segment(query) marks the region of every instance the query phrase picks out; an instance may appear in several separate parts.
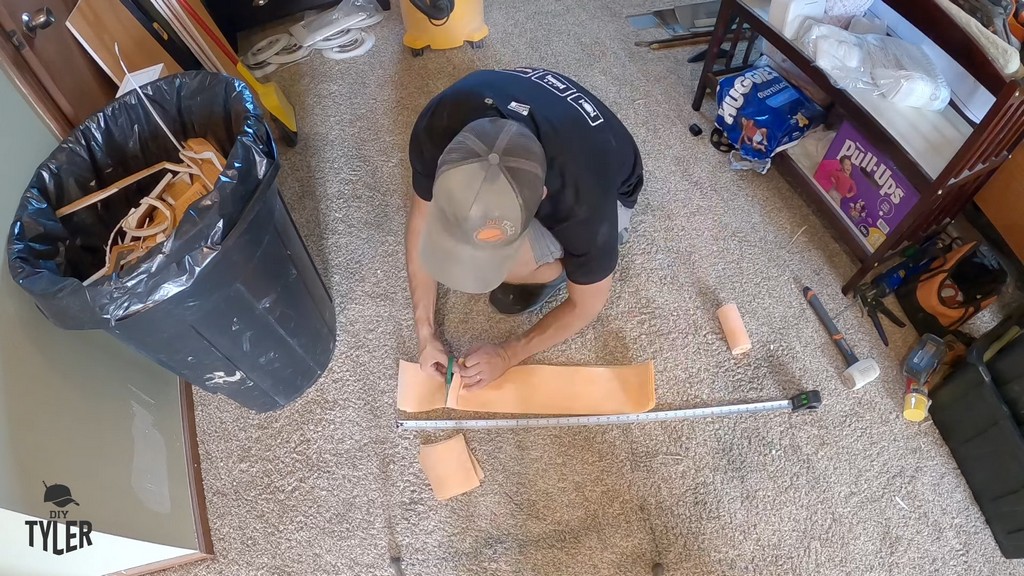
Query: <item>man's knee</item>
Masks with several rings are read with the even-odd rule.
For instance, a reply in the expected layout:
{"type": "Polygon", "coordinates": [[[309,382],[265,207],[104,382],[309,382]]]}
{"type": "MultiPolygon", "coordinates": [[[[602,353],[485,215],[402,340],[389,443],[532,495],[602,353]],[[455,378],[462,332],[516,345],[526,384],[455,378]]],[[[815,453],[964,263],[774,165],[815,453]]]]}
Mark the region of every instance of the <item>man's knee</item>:
{"type": "Polygon", "coordinates": [[[523,260],[517,259],[516,264],[507,276],[505,282],[511,284],[538,284],[550,282],[559,277],[564,270],[560,260],[556,260],[538,265],[534,260],[532,257],[523,260]]]}
{"type": "Polygon", "coordinates": [[[538,222],[533,221],[526,233],[525,237],[519,248],[512,268],[506,276],[506,283],[513,284],[538,284],[551,282],[559,277],[564,271],[561,261],[562,253],[562,247],[549,231],[544,228],[538,222]]]}

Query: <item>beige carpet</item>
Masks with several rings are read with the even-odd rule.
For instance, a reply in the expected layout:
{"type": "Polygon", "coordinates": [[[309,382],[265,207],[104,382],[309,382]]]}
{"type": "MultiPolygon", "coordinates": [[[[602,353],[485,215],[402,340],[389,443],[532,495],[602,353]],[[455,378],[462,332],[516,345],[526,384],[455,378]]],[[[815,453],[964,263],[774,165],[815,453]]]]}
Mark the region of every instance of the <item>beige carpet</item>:
{"type": "MultiPolygon", "coordinates": [[[[409,576],[532,575],[642,576],[659,560],[671,575],[1004,575],[1024,573],[1024,565],[1003,560],[960,474],[932,424],[911,425],[901,419],[900,358],[916,338],[909,330],[890,329],[894,345],[883,349],[867,319],[850,310],[839,321],[858,353],[878,360],[883,378],[861,392],[845,392],[840,385],[841,359],[800,297],[799,287],[810,283],[834,313],[846,304],[837,287],[855,267],[799,197],[777,176],[730,172],[724,157],[686,131],[694,121],[711,130],[711,104],[699,115],[688,107],[699,68],[684,61],[694,48],[653,53],[632,43],[659,33],[631,31],[623,16],[664,6],[656,1],[488,1],[490,35],[484,48],[431,53],[415,60],[403,49],[397,11],[373,29],[379,42],[366,57],[337,63],[318,56],[275,74],[296,106],[302,131],[300,146],[282,151],[281,187],[335,299],[338,321],[338,350],[324,378],[295,403],[278,413],[257,416],[222,398],[197,391],[197,421],[216,559],[172,571],[182,575],[389,575],[388,554],[401,553],[409,576]],[[429,437],[395,431],[396,362],[415,357],[416,343],[405,281],[403,231],[410,177],[406,151],[409,130],[423,104],[438,91],[473,68],[544,66],[571,75],[605,101],[633,132],[644,155],[647,183],[634,220],[634,237],[622,254],[611,301],[598,320],[577,338],[534,359],[538,362],[576,364],[636,362],[654,358],[659,409],[782,398],[809,388],[821,389],[826,405],[817,415],[778,414],[628,427],[469,432],[466,438],[487,476],[481,488],[444,503],[434,500],[416,461],[417,446],[429,437]],[[737,301],[756,347],[736,360],[727,351],[713,312],[724,301],[737,301]],[[808,227],[787,252],[793,236],[808,227]]],[[[442,293],[439,316],[454,350],[511,336],[536,320],[536,315],[508,320],[491,311],[483,297],[442,293]]]]}

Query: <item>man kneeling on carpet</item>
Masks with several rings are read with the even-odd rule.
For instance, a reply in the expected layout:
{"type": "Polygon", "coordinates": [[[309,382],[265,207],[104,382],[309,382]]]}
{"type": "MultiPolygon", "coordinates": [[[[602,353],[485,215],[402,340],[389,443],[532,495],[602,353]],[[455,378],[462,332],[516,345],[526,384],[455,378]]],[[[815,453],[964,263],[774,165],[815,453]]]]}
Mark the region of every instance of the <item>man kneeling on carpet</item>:
{"type": "Polygon", "coordinates": [[[414,194],[407,227],[407,269],[423,370],[445,377],[449,355],[437,335],[434,317],[438,282],[464,293],[489,293],[490,304],[500,313],[517,314],[538,308],[565,283],[569,297],[521,335],[504,343],[479,345],[471,349],[457,368],[465,387],[484,386],[520,362],[573,336],[596,318],[607,301],[620,246],[628,239],[629,221],[643,183],[643,166],[635,141],[619,119],[592,94],[567,77],[543,69],[519,68],[512,70],[482,70],[471,73],[429,101],[413,128],[410,144],[414,194]]]}

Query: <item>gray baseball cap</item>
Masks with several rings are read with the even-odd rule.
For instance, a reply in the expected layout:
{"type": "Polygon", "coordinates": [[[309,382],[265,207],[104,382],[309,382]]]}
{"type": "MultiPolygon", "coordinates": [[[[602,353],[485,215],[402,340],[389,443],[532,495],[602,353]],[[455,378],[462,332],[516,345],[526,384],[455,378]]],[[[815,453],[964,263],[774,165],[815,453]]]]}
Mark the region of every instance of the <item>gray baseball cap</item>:
{"type": "Polygon", "coordinates": [[[546,160],[542,146],[530,130],[517,122],[502,118],[483,118],[470,123],[449,144],[439,160],[421,248],[421,259],[428,273],[437,281],[455,290],[471,293],[485,293],[497,288],[504,280],[512,266],[525,233],[543,198],[546,160]]]}

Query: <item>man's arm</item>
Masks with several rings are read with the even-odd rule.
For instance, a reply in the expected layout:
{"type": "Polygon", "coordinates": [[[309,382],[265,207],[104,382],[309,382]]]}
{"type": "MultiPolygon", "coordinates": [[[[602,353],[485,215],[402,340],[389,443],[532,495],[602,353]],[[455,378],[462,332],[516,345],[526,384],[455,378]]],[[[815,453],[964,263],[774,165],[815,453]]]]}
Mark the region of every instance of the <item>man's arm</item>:
{"type": "Polygon", "coordinates": [[[443,375],[447,369],[447,353],[436,334],[435,319],[435,307],[437,291],[437,283],[423,268],[420,259],[420,249],[429,203],[413,193],[412,197],[406,232],[406,255],[408,282],[413,306],[414,319],[419,345],[419,359],[421,367],[424,371],[432,374],[443,375]]]}
{"type": "Polygon", "coordinates": [[[554,346],[570,338],[591,323],[599,314],[607,302],[611,290],[612,280],[611,276],[599,282],[589,285],[580,285],[568,282],[568,298],[553,309],[523,334],[503,344],[512,365],[517,365],[531,356],[554,346]]]}
{"type": "Polygon", "coordinates": [[[490,345],[481,346],[469,353],[460,372],[464,384],[469,388],[488,384],[509,369],[533,355],[561,343],[579,332],[597,317],[607,302],[613,281],[610,276],[592,285],[580,285],[569,282],[567,299],[543,317],[523,334],[498,346],[490,345]]]}

